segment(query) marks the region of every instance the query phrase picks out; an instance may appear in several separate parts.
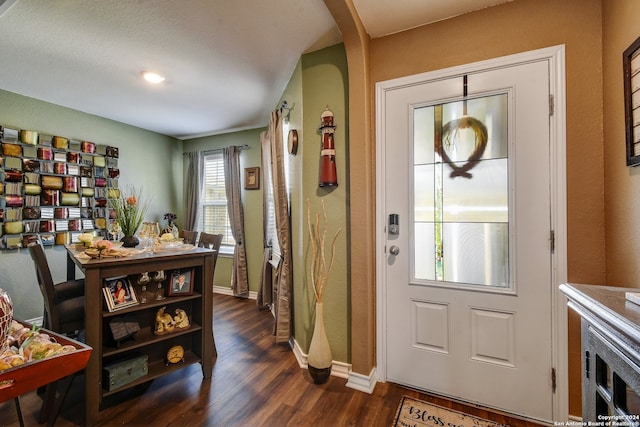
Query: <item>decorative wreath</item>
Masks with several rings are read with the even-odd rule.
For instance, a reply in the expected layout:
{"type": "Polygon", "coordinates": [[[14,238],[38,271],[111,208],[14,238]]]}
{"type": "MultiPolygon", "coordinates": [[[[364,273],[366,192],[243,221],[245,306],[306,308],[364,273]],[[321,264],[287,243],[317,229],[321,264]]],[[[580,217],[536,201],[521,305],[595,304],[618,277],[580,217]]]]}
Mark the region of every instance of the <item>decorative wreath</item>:
{"type": "Polygon", "coordinates": [[[458,176],[470,179],[473,176],[468,171],[475,167],[482,156],[486,147],[488,138],[488,132],[486,126],[479,120],[469,116],[464,116],[460,118],[450,121],[443,126],[442,134],[442,138],[436,138],[436,152],[440,155],[444,162],[448,164],[452,170],[449,177],[454,178],[458,176]],[[471,154],[466,163],[459,167],[449,158],[443,145],[443,140],[448,147],[454,144],[460,130],[470,128],[474,131],[475,136],[474,145],[474,150],[471,154]]]}

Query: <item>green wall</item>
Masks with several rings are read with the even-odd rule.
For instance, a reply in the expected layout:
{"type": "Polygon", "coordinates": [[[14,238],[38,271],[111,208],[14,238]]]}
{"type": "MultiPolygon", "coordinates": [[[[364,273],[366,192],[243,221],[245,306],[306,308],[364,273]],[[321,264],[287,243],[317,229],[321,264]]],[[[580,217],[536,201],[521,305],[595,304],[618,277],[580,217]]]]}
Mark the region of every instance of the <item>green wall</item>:
{"type": "MultiPolygon", "coordinates": [[[[182,173],[182,141],[131,126],[5,91],[0,90],[0,124],[11,128],[24,129],[119,147],[120,187],[126,189],[129,185],[144,189],[144,197],[149,197],[150,206],[145,219],[162,221],[164,213],[171,211],[183,216],[182,201],[183,196],[182,173]]],[[[31,259],[26,249],[1,251],[0,256],[0,286],[8,291],[13,300],[15,317],[26,320],[42,316],[43,305],[31,259]]],[[[63,281],[66,277],[66,253],[63,247],[54,247],[45,249],[55,281],[63,281]]]]}
{"type": "Polygon", "coordinates": [[[324,201],[329,223],[326,251],[328,256],[330,239],[338,229],[342,229],[337,241],[335,261],[325,293],[324,308],[324,319],[334,361],[350,362],[349,313],[348,238],[348,204],[349,184],[347,180],[348,148],[348,83],[346,54],[343,43],[331,47],[303,55],[282,97],[290,105],[295,104],[291,112],[290,127],[299,131],[299,148],[296,156],[289,156],[291,179],[291,203],[294,321],[294,338],[303,351],[307,353],[312,336],[315,311],[315,301],[309,278],[310,252],[307,218],[307,199],[310,204],[312,217],[321,212],[324,201]],[[336,156],[338,187],[331,189],[318,187],[321,136],[318,129],[321,115],[327,106],[334,113],[336,156]]]}
{"type": "MultiPolygon", "coordinates": [[[[308,279],[309,253],[306,206],[307,198],[311,205],[312,215],[320,211],[324,200],[330,224],[329,235],[342,228],[336,250],[336,259],[325,296],[325,321],[334,361],[350,362],[348,251],[348,198],[347,165],[348,161],[347,72],[346,54],[342,43],[328,48],[303,55],[282,95],[290,107],[290,128],[299,130],[299,146],[297,156],[288,156],[291,178],[294,338],[303,351],[307,353],[313,330],[314,300],[308,279]],[[321,114],[326,106],[334,112],[336,128],[335,134],[337,167],[339,186],[333,189],[318,188],[319,162],[321,140],[318,128],[321,114]]],[[[183,200],[186,165],[182,152],[219,149],[231,145],[247,145],[251,148],[241,153],[241,168],[261,166],[259,135],[264,128],[229,133],[181,141],[120,123],[0,90],[0,124],[116,146],[120,149],[121,188],[131,185],[144,188],[144,195],[151,197],[151,205],[146,219],[162,221],[163,213],[171,211],[178,214],[177,225],[182,229],[184,213],[183,200]]],[[[14,300],[16,316],[25,320],[42,315],[42,303],[31,261],[26,249],[17,251],[4,251],[0,256],[0,287],[7,289],[14,300]]],[[[250,292],[258,292],[263,247],[262,194],[264,182],[260,190],[243,190],[246,241],[250,292]]],[[[64,280],[66,273],[64,248],[55,247],[46,249],[55,281],[64,280]]],[[[230,258],[219,256],[214,281],[215,286],[229,287],[232,263],[230,258]]]]}

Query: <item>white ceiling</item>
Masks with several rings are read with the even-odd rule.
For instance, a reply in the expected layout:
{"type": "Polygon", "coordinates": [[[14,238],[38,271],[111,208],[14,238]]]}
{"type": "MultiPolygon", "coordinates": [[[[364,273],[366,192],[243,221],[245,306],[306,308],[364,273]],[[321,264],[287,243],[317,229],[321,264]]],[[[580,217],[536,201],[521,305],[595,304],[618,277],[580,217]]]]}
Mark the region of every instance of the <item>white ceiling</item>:
{"type": "MultiPolygon", "coordinates": [[[[270,110],[274,109],[301,55],[340,42],[342,37],[322,0],[18,0],[0,0],[0,89],[13,92],[182,139],[231,131],[266,126],[270,110]],[[166,81],[156,87],[145,83],[140,76],[143,70],[157,71],[166,77],[166,81]]],[[[374,38],[455,16],[511,0],[353,0],[367,32],[374,38]]]]}

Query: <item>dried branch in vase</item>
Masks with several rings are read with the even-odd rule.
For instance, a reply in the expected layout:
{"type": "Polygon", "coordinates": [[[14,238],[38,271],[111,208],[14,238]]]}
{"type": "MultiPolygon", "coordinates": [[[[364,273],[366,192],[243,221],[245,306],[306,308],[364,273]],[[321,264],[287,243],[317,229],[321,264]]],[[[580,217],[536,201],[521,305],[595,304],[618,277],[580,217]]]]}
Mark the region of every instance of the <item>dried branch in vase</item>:
{"type": "Polygon", "coordinates": [[[341,229],[340,227],[334,235],[331,243],[329,264],[327,264],[325,245],[328,225],[328,220],[323,199],[322,204],[323,224],[320,223],[320,214],[316,212],[314,225],[311,221],[311,212],[309,199],[307,199],[307,216],[310,241],[312,253],[311,264],[311,280],[316,298],[316,302],[322,302],[329,275],[334,264],[336,241],[341,229]]]}

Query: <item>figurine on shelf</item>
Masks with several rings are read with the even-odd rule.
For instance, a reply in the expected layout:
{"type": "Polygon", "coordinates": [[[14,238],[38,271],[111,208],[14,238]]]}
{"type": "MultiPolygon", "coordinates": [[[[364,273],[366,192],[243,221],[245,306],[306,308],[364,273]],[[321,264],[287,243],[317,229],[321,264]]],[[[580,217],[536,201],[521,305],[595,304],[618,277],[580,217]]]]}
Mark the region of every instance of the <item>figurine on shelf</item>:
{"type": "Polygon", "coordinates": [[[168,333],[173,332],[174,328],[175,328],[174,321],[170,314],[166,313],[165,312],[166,307],[163,307],[158,310],[156,314],[155,331],[156,334],[160,335],[168,333]]]}
{"type": "Polygon", "coordinates": [[[166,306],[159,309],[156,314],[155,328],[154,333],[157,335],[161,335],[174,332],[179,329],[185,329],[189,327],[190,323],[188,315],[184,310],[177,308],[173,317],[169,314],[165,312],[166,306]]]}
{"type": "Polygon", "coordinates": [[[188,328],[190,325],[189,319],[185,311],[181,309],[176,309],[175,311],[176,315],[173,319],[175,328],[177,329],[181,329],[188,328]]]}
{"type": "Polygon", "coordinates": [[[154,296],[155,300],[159,301],[165,299],[164,292],[162,285],[163,281],[167,278],[166,277],[164,270],[160,270],[156,272],[155,273],[153,277],[153,281],[157,282],[157,289],[154,296]]]}
{"type": "Polygon", "coordinates": [[[176,218],[177,220],[177,215],[173,213],[169,212],[169,213],[164,214],[164,218],[167,222],[167,226],[163,229],[163,233],[170,233],[174,236],[175,240],[179,238],[179,231],[175,223],[176,218]]]}
{"type": "Polygon", "coordinates": [[[144,272],[138,277],[137,282],[141,286],[140,303],[144,304],[147,303],[154,297],[152,293],[147,291],[147,287],[146,286],[151,280],[149,276],[148,272],[144,272]]]}

